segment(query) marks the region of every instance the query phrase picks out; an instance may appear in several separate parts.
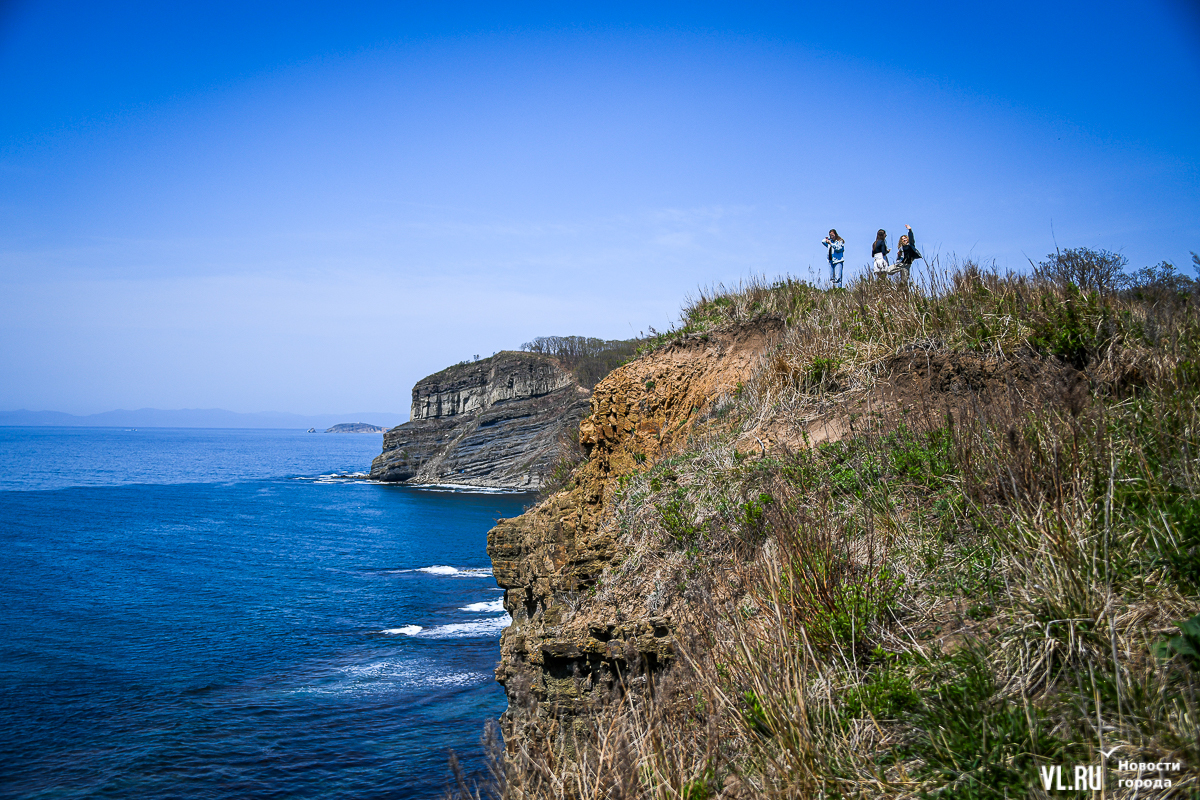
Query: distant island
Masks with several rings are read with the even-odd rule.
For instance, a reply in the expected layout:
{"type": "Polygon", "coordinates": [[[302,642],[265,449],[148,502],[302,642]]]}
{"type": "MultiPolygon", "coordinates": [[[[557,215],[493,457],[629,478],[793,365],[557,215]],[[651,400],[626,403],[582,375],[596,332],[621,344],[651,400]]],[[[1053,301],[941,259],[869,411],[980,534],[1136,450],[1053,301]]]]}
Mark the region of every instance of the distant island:
{"type": "Polygon", "coordinates": [[[221,409],[184,409],[170,410],[143,408],[135,410],[117,410],[82,416],[53,411],[0,410],[0,426],[64,426],[141,428],[160,427],[174,428],[309,429],[323,430],[337,424],[334,420],[347,419],[371,420],[383,430],[400,424],[406,420],[406,415],[393,412],[356,411],[313,415],[304,415],[282,412],[239,413],[221,409]]]}
{"type": "Polygon", "coordinates": [[[324,433],[383,433],[386,429],[382,427],[366,423],[357,422],[355,423],[345,423],[337,424],[327,429],[324,433]]]}

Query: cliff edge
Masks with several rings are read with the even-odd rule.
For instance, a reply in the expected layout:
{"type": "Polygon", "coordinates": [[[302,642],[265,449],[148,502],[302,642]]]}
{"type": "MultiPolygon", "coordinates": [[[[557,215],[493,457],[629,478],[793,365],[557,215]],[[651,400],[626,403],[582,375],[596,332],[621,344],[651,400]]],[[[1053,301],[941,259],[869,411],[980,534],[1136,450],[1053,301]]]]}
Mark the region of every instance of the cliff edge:
{"type": "Polygon", "coordinates": [[[613,371],[595,387],[590,414],[580,425],[580,441],[589,455],[566,488],[518,518],[502,520],[488,535],[488,550],[497,582],[505,591],[505,606],[514,621],[503,633],[497,678],[509,696],[509,708],[501,721],[509,747],[539,749],[566,732],[568,741],[589,739],[590,715],[605,706],[607,698],[636,664],[647,664],[654,673],[672,661],[675,624],[669,604],[665,609],[651,602],[621,605],[596,602],[591,591],[602,571],[618,556],[610,506],[621,477],[647,466],[685,441],[717,400],[745,381],[782,327],[775,319],[686,338],[613,371]]]}
{"type": "Polygon", "coordinates": [[[536,490],[575,436],[580,421],[587,412],[590,392],[578,384],[574,376],[550,356],[536,353],[505,351],[480,361],[453,366],[420,380],[412,390],[411,420],[384,433],[383,452],[373,460],[370,476],[374,480],[420,484],[459,484],[486,487],[536,490]]]}

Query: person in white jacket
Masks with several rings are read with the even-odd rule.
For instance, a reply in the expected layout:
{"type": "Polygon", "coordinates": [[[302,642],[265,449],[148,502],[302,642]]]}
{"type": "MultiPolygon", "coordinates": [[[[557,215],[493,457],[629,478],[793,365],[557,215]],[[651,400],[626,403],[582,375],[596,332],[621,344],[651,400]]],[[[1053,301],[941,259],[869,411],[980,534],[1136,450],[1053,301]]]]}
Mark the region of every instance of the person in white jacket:
{"type": "Polygon", "coordinates": [[[874,272],[877,276],[888,274],[890,269],[888,259],[889,250],[886,239],[886,230],[880,229],[877,234],[877,237],[872,247],[873,264],[874,272]]]}

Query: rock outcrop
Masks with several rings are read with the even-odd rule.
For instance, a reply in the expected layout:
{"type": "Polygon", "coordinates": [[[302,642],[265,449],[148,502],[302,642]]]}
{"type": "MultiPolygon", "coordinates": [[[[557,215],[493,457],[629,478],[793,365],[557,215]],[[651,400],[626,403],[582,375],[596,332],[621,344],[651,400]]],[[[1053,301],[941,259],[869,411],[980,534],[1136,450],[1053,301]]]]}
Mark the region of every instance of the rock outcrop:
{"type": "Polygon", "coordinates": [[[488,551],[497,583],[505,590],[505,606],[514,621],[503,633],[497,678],[509,696],[509,708],[503,719],[504,737],[510,752],[588,737],[589,716],[608,702],[619,675],[628,675],[633,661],[647,665],[652,672],[671,662],[676,620],[650,602],[634,607],[604,606],[587,591],[614,557],[616,534],[605,513],[620,476],[650,465],[685,439],[712,404],[745,380],[782,325],[769,322],[690,337],[613,371],[594,390],[590,414],[580,426],[580,438],[589,458],[574,474],[567,487],[518,518],[503,520],[488,534],[488,551]]]}
{"type": "Polygon", "coordinates": [[[420,380],[413,389],[410,421],[385,432],[382,453],[373,461],[370,476],[379,481],[431,484],[439,483],[536,490],[577,434],[578,424],[587,412],[590,393],[551,357],[534,353],[505,351],[484,360],[452,367],[420,380]]]}

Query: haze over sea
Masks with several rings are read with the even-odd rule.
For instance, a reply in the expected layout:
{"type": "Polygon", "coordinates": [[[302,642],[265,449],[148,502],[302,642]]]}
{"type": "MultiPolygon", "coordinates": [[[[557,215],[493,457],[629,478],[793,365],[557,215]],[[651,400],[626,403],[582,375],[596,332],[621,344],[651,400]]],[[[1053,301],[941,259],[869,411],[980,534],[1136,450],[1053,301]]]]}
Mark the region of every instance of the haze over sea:
{"type": "Polygon", "coordinates": [[[483,723],[504,711],[504,695],[493,679],[499,633],[507,623],[485,551],[486,534],[496,519],[520,513],[530,496],[425,490],[375,484],[343,475],[365,470],[380,448],[379,435],[308,434],[297,430],[7,428],[0,433],[0,796],[77,798],[440,797],[448,781],[447,750],[456,750],[470,773],[481,771],[483,723]]]}

